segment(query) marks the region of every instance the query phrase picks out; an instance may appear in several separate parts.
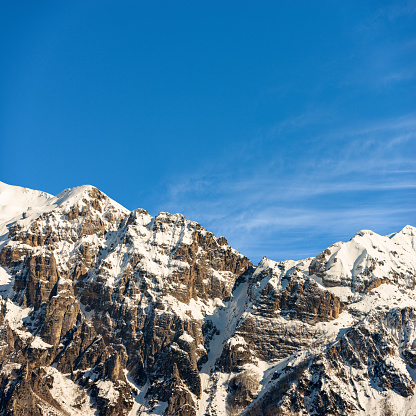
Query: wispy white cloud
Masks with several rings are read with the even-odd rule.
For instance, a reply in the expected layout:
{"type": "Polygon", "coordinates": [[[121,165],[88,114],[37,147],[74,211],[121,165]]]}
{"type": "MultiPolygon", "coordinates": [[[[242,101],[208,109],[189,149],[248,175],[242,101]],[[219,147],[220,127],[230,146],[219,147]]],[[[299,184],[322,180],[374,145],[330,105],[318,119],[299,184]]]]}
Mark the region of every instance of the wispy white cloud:
{"type": "MultiPolygon", "coordinates": [[[[373,228],[377,231],[390,233],[416,218],[416,161],[414,157],[416,146],[416,118],[414,113],[406,116],[367,124],[354,129],[342,128],[311,138],[303,148],[280,156],[282,163],[276,163],[273,154],[265,156],[265,163],[259,163],[259,154],[255,150],[246,158],[242,167],[240,154],[225,150],[220,163],[201,166],[188,176],[181,178],[173,177],[162,205],[172,211],[185,213],[188,218],[199,221],[202,225],[218,234],[225,235],[233,246],[256,259],[266,255],[282,260],[281,254],[306,254],[305,241],[320,232],[337,240],[339,235],[349,237],[361,228],[373,228]],[[301,242],[293,241],[293,235],[303,235],[301,242]],[[285,242],[291,240],[290,247],[285,242]],[[293,245],[298,245],[297,252],[293,245]]],[[[273,127],[274,134],[279,135],[288,127],[296,124],[283,122],[281,126],[273,127]]],[[[265,133],[261,147],[267,150],[267,146],[273,138],[273,133],[265,133]]],[[[317,254],[311,246],[308,255],[317,254]]],[[[302,129],[309,126],[301,121],[302,129]]]]}
{"type": "Polygon", "coordinates": [[[413,0],[407,0],[409,1],[404,1],[394,5],[390,6],[383,7],[378,10],[374,16],[375,19],[383,17],[387,17],[389,20],[394,21],[404,16],[412,16],[416,14],[416,2],[413,0]]]}
{"type": "Polygon", "coordinates": [[[416,4],[414,0],[397,2],[393,4],[382,6],[365,20],[360,22],[351,33],[356,45],[352,60],[355,64],[351,68],[349,74],[343,81],[346,86],[358,86],[370,93],[370,92],[382,94],[387,90],[393,91],[398,84],[407,85],[414,82],[416,74],[415,68],[416,64],[416,39],[413,32],[406,29],[415,25],[416,9],[416,4]]]}
{"type": "Polygon", "coordinates": [[[250,253],[251,258],[258,260],[265,255],[270,258],[277,260],[283,260],[287,258],[297,259],[314,256],[331,244],[339,240],[346,241],[361,229],[371,229],[381,234],[388,234],[398,230],[407,224],[397,219],[405,215],[416,216],[416,209],[411,209],[372,207],[365,207],[333,210],[327,209],[286,209],[273,211],[269,209],[235,218],[231,221],[220,225],[230,243],[244,253],[250,253]],[[327,246],[317,247],[315,241],[319,237],[326,236],[327,246]]]}
{"type": "Polygon", "coordinates": [[[416,70],[406,69],[407,70],[398,71],[394,71],[390,73],[388,73],[378,81],[383,85],[386,85],[398,82],[407,81],[412,79],[415,78],[416,74],[416,70]]]}

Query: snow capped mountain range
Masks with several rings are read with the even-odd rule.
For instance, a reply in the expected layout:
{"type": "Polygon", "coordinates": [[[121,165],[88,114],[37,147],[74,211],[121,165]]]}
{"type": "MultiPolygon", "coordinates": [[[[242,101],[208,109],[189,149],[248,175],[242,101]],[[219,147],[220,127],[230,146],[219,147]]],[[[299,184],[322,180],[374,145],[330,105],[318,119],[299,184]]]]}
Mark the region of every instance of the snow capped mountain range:
{"type": "Polygon", "coordinates": [[[416,415],[416,227],[408,226],[393,234],[382,236],[368,230],[359,231],[347,242],[336,242],[314,258],[276,262],[264,257],[256,267],[246,257],[230,247],[224,237],[218,238],[198,224],[179,214],[160,213],[154,217],[142,209],[129,211],[90,185],[66,190],[56,196],[0,183],[0,415],[147,415],[185,416],[266,415],[416,415]]]}

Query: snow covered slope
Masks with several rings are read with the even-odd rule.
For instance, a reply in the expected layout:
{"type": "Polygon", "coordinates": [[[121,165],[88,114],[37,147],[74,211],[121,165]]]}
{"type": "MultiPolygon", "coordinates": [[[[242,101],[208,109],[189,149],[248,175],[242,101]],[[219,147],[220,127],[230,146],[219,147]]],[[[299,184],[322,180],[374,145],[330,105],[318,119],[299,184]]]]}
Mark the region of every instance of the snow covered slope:
{"type": "Polygon", "coordinates": [[[394,414],[414,416],[416,371],[416,228],[407,226],[395,234],[380,236],[370,231],[360,231],[348,242],[334,244],[314,258],[278,263],[264,257],[257,268],[245,257],[230,247],[224,237],[218,238],[198,224],[179,214],[160,213],[154,217],[142,209],[128,211],[93,186],[83,186],[66,190],[56,196],[0,183],[0,414],[39,415],[225,415],[299,414],[306,415],[394,414]]]}
{"type": "Polygon", "coordinates": [[[310,266],[310,273],[320,278],[326,286],[348,286],[356,292],[365,292],[385,282],[393,282],[403,286],[412,287],[414,275],[416,271],[415,228],[407,225],[399,232],[385,237],[368,230],[359,231],[348,243],[337,243],[332,245],[313,260],[310,266]]]}
{"type": "Polygon", "coordinates": [[[23,217],[28,211],[36,215],[41,212],[44,206],[48,205],[53,196],[44,192],[31,190],[31,189],[8,185],[0,181],[0,243],[6,239],[8,231],[7,228],[7,224],[23,218],[23,217]]]}

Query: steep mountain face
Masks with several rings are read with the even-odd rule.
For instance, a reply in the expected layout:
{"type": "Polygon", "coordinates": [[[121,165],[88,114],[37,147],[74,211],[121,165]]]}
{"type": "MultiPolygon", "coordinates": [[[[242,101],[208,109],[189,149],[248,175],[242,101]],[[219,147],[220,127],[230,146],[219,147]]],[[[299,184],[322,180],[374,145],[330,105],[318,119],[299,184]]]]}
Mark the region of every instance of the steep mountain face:
{"type": "Polygon", "coordinates": [[[217,238],[198,224],[176,214],[161,213],[154,217],[144,210],[128,211],[94,187],[84,186],[64,191],[56,196],[0,183],[0,415],[167,415],[291,415],[388,414],[413,415],[416,407],[416,228],[408,226],[398,233],[383,237],[369,231],[360,231],[348,243],[336,243],[314,258],[277,263],[265,258],[256,267],[245,257],[230,247],[224,237],[217,238]]]}

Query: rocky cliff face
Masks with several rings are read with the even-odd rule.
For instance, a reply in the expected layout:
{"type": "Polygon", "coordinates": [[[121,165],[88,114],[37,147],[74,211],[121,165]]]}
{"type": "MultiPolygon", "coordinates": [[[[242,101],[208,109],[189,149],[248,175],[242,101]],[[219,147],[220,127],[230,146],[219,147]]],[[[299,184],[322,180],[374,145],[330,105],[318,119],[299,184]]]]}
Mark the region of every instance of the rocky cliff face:
{"type": "Polygon", "coordinates": [[[398,233],[383,238],[367,230],[358,233],[347,243],[337,243],[312,259],[276,263],[265,258],[256,267],[245,257],[230,247],[224,237],[218,238],[198,224],[176,214],[160,213],[155,217],[140,209],[130,212],[93,187],[85,186],[67,190],[56,196],[0,184],[0,415],[175,415],[366,414],[373,408],[387,408],[394,401],[396,413],[410,415],[414,400],[416,373],[416,303],[414,290],[416,274],[416,229],[408,226],[398,233]]]}

